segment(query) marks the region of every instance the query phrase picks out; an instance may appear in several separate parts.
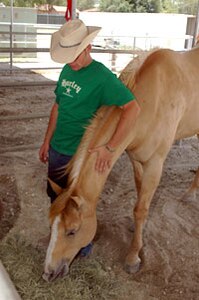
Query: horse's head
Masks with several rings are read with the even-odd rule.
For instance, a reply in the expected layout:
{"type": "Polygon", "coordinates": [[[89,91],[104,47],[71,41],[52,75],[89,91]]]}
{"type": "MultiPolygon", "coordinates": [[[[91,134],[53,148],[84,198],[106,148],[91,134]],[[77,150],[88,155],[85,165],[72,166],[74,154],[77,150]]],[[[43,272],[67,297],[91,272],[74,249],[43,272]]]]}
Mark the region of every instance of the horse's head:
{"type": "Polygon", "coordinates": [[[97,225],[95,210],[90,208],[87,202],[83,197],[75,195],[68,196],[66,192],[62,192],[51,206],[50,213],[51,232],[51,236],[46,256],[43,277],[44,280],[51,281],[58,277],[62,277],[68,273],[70,264],[81,249],[89,244],[94,237],[97,225]]]}

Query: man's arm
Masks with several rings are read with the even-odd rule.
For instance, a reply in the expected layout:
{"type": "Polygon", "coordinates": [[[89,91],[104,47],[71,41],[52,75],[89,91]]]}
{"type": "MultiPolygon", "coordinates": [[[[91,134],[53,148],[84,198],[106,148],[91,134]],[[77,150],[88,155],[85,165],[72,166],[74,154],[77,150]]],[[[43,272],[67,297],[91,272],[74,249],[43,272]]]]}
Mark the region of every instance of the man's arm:
{"type": "Polygon", "coordinates": [[[122,111],[120,119],[118,123],[115,131],[113,135],[107,144],[90,150],[91,154],[93,152],[97,152],[97,158],[95,167],[98,172],[103,172],[107,169],[105,168],[110,168],[111,164],[111,161],[113,154],[114,151],[125,138],[129,132],[129,128],[133,127],[140,111],[140,108],[136,100],[133,100],[121,107],[122,111]]]}
{"type": "Polygon", "coordinates": [[[55,103],[52,108],[51,111],[48,125],[45,136],[44,141],[40,149],[39,153],[39,157],[42,162],[46,163],[48,160],[48,152],[51,139],[53,135],[54,131],[56,127],[57,118],[58,114],[58,105],[59,104],[55,103]]]}
{"type": "Polygon", "coordinates": [[[111,138],[107,144],[108,148],[112,149],[114,150],[124,139],[129,131],[129,128],[133,128],[131,127],[135,125],[134,124],[140,111],[140,108],[136,100],[133,100],[121,107],[122,111],[120,119],[117,126],[116,130],[111,138]]]}

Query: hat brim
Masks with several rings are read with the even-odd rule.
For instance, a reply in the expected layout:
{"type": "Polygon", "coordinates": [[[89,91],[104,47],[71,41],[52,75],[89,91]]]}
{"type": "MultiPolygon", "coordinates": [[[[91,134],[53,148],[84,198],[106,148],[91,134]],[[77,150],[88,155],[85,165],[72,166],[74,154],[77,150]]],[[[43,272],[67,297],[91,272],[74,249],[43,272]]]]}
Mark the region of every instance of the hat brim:
{"type": "Polygon", "coordinates": [[[53,61],[60,63],[69,64],[67,63],[72,63],[78,56],[92,41],[101,29],[101,27],[89,26],[87,26],[88,34],[85,38],[80,45],[69,48],[65,48],[61,47],[59,43],[60,39],[60,32],[58,31],[52,34],[50,50],[50,54],[53,61]]]}

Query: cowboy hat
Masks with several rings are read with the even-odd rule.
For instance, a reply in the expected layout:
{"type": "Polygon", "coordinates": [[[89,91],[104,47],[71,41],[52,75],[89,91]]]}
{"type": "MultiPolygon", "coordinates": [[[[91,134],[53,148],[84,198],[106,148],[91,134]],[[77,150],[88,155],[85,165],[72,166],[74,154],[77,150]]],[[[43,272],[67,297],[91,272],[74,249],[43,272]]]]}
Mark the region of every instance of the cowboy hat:
{"type": "Polygon", "coordinates": [[[74,19],[76,20],[71,20],[66,23],[60,27],[60,29],[52,34],[50,50],[51,57],[55,62],[67,64],[73,62],[84,49],[88,46],[98,33],[100,31],[101,27],[90,26],[86,26],[80,19],[74,19]]]}

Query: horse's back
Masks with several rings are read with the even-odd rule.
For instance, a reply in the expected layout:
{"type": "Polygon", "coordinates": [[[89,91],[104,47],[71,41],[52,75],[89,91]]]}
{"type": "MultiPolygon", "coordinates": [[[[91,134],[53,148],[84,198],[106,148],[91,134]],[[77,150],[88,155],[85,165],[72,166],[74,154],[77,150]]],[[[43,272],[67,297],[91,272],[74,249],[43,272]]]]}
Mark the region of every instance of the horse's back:
{"type": "Polygon", "coordinates": [[[176,94],[182,102],[181,106],[185,106],[184,107],[183,113],[179,121],[178,126],[176,132],[176,139],[178,139],[191,136],[199,133],[199,83],[198,85],[199,79],[199,49],[193,49],[189,51],[185,52],[180,56],[180,60],[179,62],[182,70],[183,78],[184,78],[182,82],[179,81],[176,94]]]}
{"type": "Polygon", "coordinates": [[[199,49],[181,53],[172,50],[162,49],[154,52],[149,55],[137,73],[135,80],[135,85],[132,89],[141,106],[141,114],[138,122],[140,127],[143,123],[147,122],[152,131],[156,133],[156,129],[161,123],[161,128],[165,133],[169,129],[176,132],[175,139],[193,135],[199,132],[199,100],[198,102],[199,86],[198,84],[199,80],[199,49]]]}

